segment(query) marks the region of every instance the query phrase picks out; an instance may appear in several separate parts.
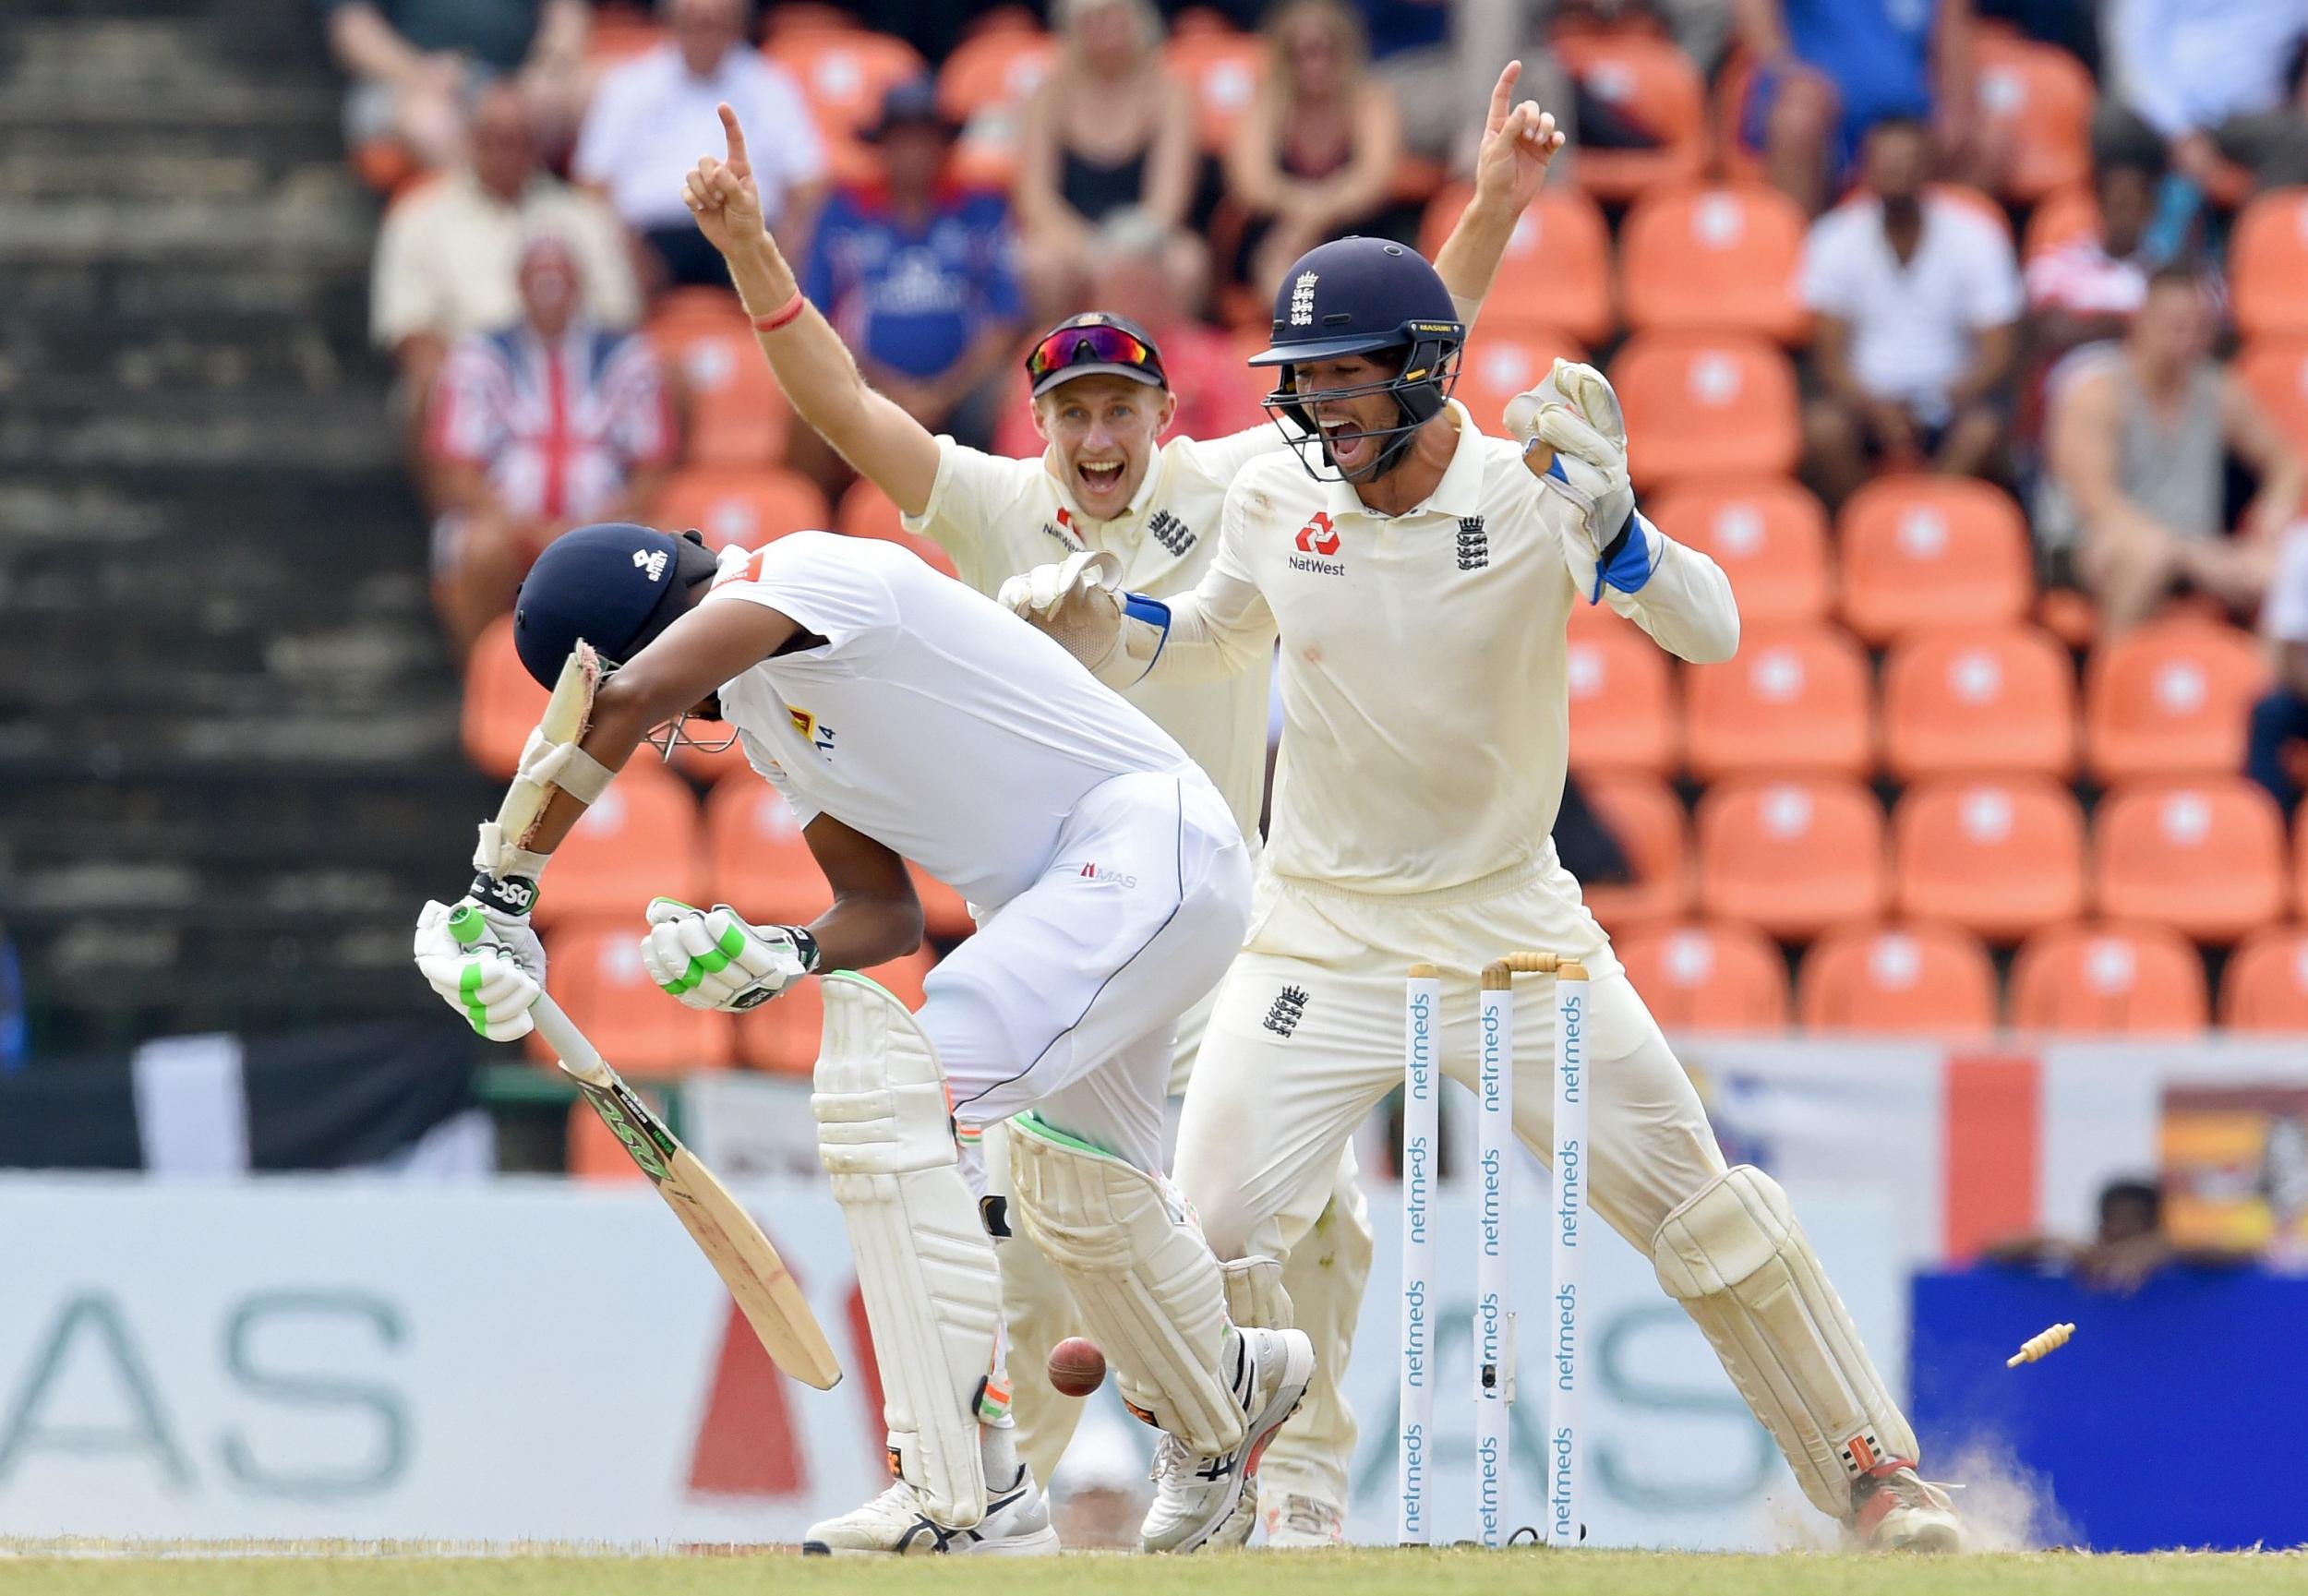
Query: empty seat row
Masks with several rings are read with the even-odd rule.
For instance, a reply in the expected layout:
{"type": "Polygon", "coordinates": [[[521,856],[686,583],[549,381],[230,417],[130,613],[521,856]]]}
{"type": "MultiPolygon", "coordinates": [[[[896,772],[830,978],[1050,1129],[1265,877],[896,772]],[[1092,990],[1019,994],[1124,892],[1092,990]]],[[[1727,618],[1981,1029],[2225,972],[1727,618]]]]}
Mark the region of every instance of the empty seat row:
{"type": "Polygon", "coordinates": [[[1963,626],[1912,634],[1886,654],[1879,690],[1864,652],[1845,630],[1821,621],[1749,625],[1734,659],[1703,666],[1679,666],[1644,634],[1616,618],[1577,620],[1567,645],[1572,765],[1583,773],[1688,771],[1701,781],[1761,771],[1861,774],[1881,767],[1901,781],[1961,773],[2031,773],[2066,780],[2081,766],[2101,782],[2159,774],[2222,774],[2242,769],[2248,711],[2269,681],[2266,659],[2248,633],[2186,617],[2139,627],[2099,647],[2086,666],[2081,717],[2069,653],[2042,630],[2025,624],[1963,626]]]}
{"type": "Polygon", "coordinates": [[[1947,923],[2002,943],[2088,912],[2166,926],[2200,942],[2230,943],[2308,899],[2308,826],[2288,865],[2282,819],[2265,791],[2239,777],[2126,784],[2105,798],[2088,827],[2072,792],[2042,776],[1939,780],[1909,787],[1887,822],[1874,796],[1857,782],[1841,778],[1737,779],[1713,785],[1700,800],[1694,822],[1662,780],[1635,774],[1593,778],[1585,793],[1625,846],[1635,879],[1626,884],[1590,883],[1585,899],[1614,935],[1673,921],[1690,914],[1749,924],[1782,940],[1799,941],[1887,916],[1947,923]]]}
{"type": "MultiPolygon", "coordinates": [[[[2008,1009],[1999,1004],[1995,966],[1981,941],[1954,927],[1915,922],[1845,928],[1809,948],[1791,990],[1781,950],[1751,928],[1719,922],[1663,927],[1617,940],[1617,953],[1654,1015],[1670,1030],[1777,1031],[1794,1023],[1812,1031],[1979,1037],[2004,1022],[2019,1029],[2086,1034],[2194,1031],[2211,1023],[2212,1010],[2204,962],[2193,946],[2167,928],[2116,922],[2081,922],[2048,928],[2025,942],[2012,966],[2008,1009]]],[[[2233,1029],[2308,1032],[2308,927],[2286,924],[2265,927],[2229,958],[2220,985],[2218,1023],[2233,1029]]]]}

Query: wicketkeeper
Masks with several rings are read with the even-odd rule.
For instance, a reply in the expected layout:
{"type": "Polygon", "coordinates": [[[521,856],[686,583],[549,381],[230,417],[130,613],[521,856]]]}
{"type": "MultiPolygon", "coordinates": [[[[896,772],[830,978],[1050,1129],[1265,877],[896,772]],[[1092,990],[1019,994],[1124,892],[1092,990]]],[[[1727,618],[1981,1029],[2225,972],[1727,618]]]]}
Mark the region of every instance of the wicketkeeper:
{"type": "MultiPolygon", "coordinates": [[[[1566,623],[1574,604],[1606,602],[1682,659],[1717,662],[1736,651],[1739,621],[1727,579],[1706,556],[1676,545],[1636,510],[1617,399],[1598,371],[1561,361],[1506,417],[1518,443],[1485,438],[1448,390],[1465,329],[1430,266],[1400,245],[1348,238],[1302,257],[1277,294],[1271,347],[1251,361],[1278,377],[1272,406],[1306,434],[1296,461],[1273,457],[1247,465],[1227,495],[1216,558],[1196,592],[1165,601],[1122,593],[1091,557],[1077,555],[1004,586],[1003,599],[1046,626],[1110,684],[1219,679],[1280,654],[1285,727],[1247,947],[1221,984],[1182,1126],[1175,1171],[1220,1256],[1289,1256],[1321,1206],[1337,1149],[1400,1078],[1401,992],[1408,966],[1431,961],[1445,973],[1445,1068],[1472,1086],[1475,973],[1503,951],[1530,947],[1578,956],[1591,972],[1592,1206],[1654,1262],[1660,1283],[1696,1320],[1814,1504],[1872,1545],[1953,1547],[1960,1530],[1945,1494],[1917,1477],[1917,1445],[1777,1185],[1757,1168],[1726,1168],[1694,1089],[1557,858],[1549,836],[1567,767],[1566,623]]],[[[1516,1129],[1537,1156],[1550,1151],[1553,1004],[1518,1005],[1516,1129]]]]}

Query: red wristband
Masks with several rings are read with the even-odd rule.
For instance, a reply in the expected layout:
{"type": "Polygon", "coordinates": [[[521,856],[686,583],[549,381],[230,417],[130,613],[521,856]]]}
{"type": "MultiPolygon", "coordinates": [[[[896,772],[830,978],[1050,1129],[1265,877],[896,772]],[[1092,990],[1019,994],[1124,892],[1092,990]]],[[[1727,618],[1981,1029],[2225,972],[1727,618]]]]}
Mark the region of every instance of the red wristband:
{"type": "Polygon", "coordinates": [[[797,288],[791,298],[775,311],[753,318],[752,325],[757,331],[765,332],[778,330],[799,318],[806,305],[804,294],[797,288]]]}

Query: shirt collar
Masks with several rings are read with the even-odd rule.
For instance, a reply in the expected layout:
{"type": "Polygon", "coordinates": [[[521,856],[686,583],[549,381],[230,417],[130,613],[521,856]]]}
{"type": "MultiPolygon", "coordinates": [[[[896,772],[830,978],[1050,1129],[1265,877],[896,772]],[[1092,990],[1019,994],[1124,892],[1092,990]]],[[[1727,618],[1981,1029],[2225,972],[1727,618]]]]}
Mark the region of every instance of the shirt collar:
{"type": "Polygon", "coordinates": [[[1459,428],[1453,454],[1433,493],[1399,517],[1384,517],[1363,503],[1352,483],[1334,480],[1328,485],[1328,508],[1334,518],[1350,514],[1400,520],[1428,513],[1462,517],[1480,513],[1483,475],[1482,436],[1470,413],[1455,399],[1446,401],[1447,408],[1458,417],[1459,428]]]}

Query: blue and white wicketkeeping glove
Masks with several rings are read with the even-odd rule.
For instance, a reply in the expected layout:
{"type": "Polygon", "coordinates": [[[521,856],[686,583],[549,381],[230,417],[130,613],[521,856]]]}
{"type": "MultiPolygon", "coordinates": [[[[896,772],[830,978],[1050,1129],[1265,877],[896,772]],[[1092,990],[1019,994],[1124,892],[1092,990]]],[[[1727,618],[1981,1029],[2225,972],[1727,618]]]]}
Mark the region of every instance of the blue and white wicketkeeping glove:
{"type": "MultiPolygon", "coordinates": [[[[527,1035],[535,1026],[529,1012],[541,991],[546,970],[546,954],[525,914],[518,915],[466,898],[452,906],[428,900],[416,925],[414,952],[415,965],[439,996],[467,1020],[476,1033],[495,1041],[512,1041],[527,1035]],[[451,916],[468,907],[477,916],[482,933],[468,942],[451,932],[451,916]]],[[[475,921],[468,915],[463,922],[469,929],[475,921]]]]}
{"type": "Polygon", "coordinates": [[[1541,384],[1509,402],[1503,419],[1509,432],[1529,450],[1543,444],[1555,455],[1541,481],[1577,508],[1589,551],[1597,562],[1595,598],[1605,583],[1629,594],[1641,588],[1653,567],[1628,471],[1628,438],[1621,406],[1608,380],[1594,366],[1557,358],[1541,384]]]}
{"type": "Polygon", "coordinates": [[[650,978],[664,990],[692,1009],[744,1012],[767,1002],[818,967],[819,954],[814,938],[801,927],[751,925],[724,904],[704,911],[662,896],[652,901],[646,914],[650,929],[640,941],[641,959],[650,978]]]}

